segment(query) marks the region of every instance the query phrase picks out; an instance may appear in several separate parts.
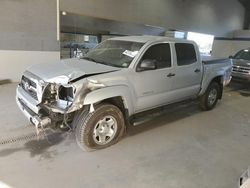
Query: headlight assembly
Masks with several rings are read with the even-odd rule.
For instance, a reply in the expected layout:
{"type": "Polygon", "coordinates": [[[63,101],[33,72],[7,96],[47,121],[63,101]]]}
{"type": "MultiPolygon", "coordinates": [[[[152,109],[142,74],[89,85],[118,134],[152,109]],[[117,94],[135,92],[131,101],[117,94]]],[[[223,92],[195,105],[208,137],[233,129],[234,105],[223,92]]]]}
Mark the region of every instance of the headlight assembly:
{"type": "Polygon", "coordinates": [[[53,83],[49,83],[46,88],[44,93],[44,97],[43,97],[47,102],[51,101],[49,102],[55,101],[62,100],[70,102],[72,102],[74,98],[74,87],[69,85],[63,86],[64,85],[60,85],[53,83]]]}
{"type": "Polygon", "coordinates": [[[58,90],[58,98],[62,100],[69,101],[71,101],[72,102],[74,98],[74,88],[71,86],[60,86],[58,90]]]}

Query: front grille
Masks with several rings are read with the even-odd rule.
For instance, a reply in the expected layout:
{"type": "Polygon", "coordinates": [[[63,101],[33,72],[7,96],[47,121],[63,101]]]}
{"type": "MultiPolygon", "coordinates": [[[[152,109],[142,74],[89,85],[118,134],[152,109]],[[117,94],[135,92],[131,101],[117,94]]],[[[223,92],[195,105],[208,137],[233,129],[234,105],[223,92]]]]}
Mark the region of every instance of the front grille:
{"type": "Polygon", "coordinates": [[[37,84],[35,82],[24,76],[23,75],[21,82],[21,86],[30,96],[36,100],[38,100],[36,89],[37,89],[37,84]]]}
{"type": "Polygon", "coordinates": [[[31,80],[24,76],[22,77],[22,81],[27,82],[33,87],[36,88],[37,86],[35,82],[31,80]]]}
{"type": "Polygon", "coordinates": [[[18,98],[18,100],[24,109],[30,114],[34,116],[35,114],[22,100],[18,98]]]}
{"type": "Polygon", "coordinates": [[[233,66],[233,72],[241,73],[245,74],[249,74],[250,72],[250,68],[246,67],[237,66],[233,66]]]}

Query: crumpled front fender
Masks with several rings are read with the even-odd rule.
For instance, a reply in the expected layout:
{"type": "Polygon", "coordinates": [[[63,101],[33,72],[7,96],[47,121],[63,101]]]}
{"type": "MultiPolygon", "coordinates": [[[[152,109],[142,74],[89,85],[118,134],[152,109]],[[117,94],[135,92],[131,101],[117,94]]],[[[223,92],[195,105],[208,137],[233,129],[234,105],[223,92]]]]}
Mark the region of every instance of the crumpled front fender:
{"type": "Polygon", "coordinates": [[[107,87],[92,91],[85,96],[83,103],[83,105],[90,105],[103,101],[103,100],[112,98],[117,97],[121,97],[123,100],[124,107],[128,110],[128,114],[131,115],[135,112],[134,111],[133,104],[135,104],[135,101],[133,95],[129,92],[129,88],[126,86],[109,86],[111,87],[107,87]]]}

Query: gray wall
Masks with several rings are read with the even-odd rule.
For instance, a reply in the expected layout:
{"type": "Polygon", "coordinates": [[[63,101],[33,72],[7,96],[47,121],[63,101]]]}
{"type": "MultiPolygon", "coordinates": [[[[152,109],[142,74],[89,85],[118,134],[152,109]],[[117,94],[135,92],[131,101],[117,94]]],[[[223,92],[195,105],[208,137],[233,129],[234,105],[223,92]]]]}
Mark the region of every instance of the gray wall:
{"type": "MultiPolygon", "coordinates": [[[[198,32],[213,34],[219,37],[230,37],[233,30],[237,30],[242,28],[244,16],[244,10],[237,0],[148,0],[86,0],[60,0],[60,9],[75,13],[97,17],[135,23],[151,24],[152,25],[198,32]]],[[[38,51],[59,51],[59,45],[56,39],[56,0],[0,0],[0,50],[15,50],[38,51]]]]}
{"type": "Polygon", "coordinates": [[[61,16],[60,21],[61,28],[61,32],[81,33],[98,34],[108,34],[133,35],[164,35],[166,31],[166,28],[161,27],[157,27],[147,26],[143,24],[133,24],[135,23],[117,21],[98,18],[85,16],[77,14],[67,13],[67,16],[61,16]]]}
{"type": "Polygon", "coordinates": [[[14,50],[37,51],[59,51],[59,44],[56,39],[56,0],[0,0],[0,50],[14,50]]]}
{"type": "Polygon", "coordinates": [[[93,0],[60,0],[60,10],[64,10],[70,12],[84,15],[129,22],[148,24],[170,28],[204,33],[216,35],[218,37],[231,37],[234,30],[238,30],[243,28],[244,14],[244,7],[236,0],[93,0]]]}

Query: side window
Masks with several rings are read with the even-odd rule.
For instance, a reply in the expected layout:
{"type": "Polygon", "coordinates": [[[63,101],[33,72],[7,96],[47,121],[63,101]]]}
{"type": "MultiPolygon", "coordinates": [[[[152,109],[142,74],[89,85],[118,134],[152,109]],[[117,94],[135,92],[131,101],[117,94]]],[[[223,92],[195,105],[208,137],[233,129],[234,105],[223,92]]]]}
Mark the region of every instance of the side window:
{"type": "Polygon", "coordinates": [[[150,47],[144,54],[142,58],[141,62],[146,59],[156,60],[156,68],[159,69],[169,67],[171,67],[171,54],[170,45],[165,43],[161,43],[163,44],[157,44],[150,47]]]}
{"type": "Polygon", "coordinates": [[[177,62],[178,66],[181,66],[188,65],[192,64],[197,61],[196,52],[193,44],[185,43],[176,43],[175,46],[177,58],[177,62]]]}

